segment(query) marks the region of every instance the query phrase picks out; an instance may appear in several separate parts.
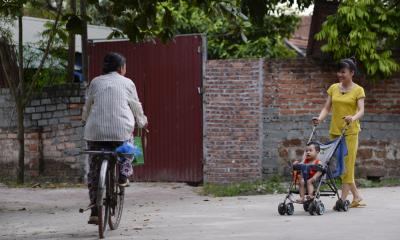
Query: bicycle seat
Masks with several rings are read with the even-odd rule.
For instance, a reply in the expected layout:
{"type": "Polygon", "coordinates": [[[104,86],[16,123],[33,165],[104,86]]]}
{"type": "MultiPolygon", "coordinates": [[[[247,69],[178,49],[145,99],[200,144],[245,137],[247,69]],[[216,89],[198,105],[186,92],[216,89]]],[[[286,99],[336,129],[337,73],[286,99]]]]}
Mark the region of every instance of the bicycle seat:
{"type": "Polygon", "coordinates": [[[135,148],[133,144],[129,142],[125,142],[120,146],[115,149],[115,153],[116,152],[118,157],[120,158],[124,158],[133,159],[133,158],[135,154],[135,148]]]}

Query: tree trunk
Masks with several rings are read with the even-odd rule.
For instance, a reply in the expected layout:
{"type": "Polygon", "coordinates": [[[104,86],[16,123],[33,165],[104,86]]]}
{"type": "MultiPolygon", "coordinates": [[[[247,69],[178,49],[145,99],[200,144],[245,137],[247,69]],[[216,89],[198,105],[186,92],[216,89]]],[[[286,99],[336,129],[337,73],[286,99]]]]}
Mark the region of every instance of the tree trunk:
{"type": "Polygon", "coordinates": [[[85,19],[86,13],[87,15],[86,8],[86,0],[81,0],[80,2],[80,6],[81,14],[83,17],[83,22],[82,20],[83,28],[83,32],[81,37],[82,43],[82,68],[83,81],[88,81],[88,64],[87,45],[88,40],[87,31],[87,22],[85,19]]]}
{"type": "Polygon", "coordinates": [[[17,182],[21,184],[24,183],[24,171],[25,165],[24,161],[25,157],[24,131],[24,99],[22,99],[24,92],[24,77],[23,54],[23,23],[22,19],[23,13],[23,9],[21,8],[20,16],[19,14],[18,19],[19,33],[18,54],[18,67],[19,77],[18,86],[16,91],[18,98],[16,98],[17,116],[17,127],[18,125],[17,139],[19,144],[18,167],[17,173],[18,177],[17,182]]]}
{"type": "Polygon", "coordinates": [[[20,184],[24,184],[25,164],[25,152],[24,129],[24,107],[20,100],[16,103],[17,113],[17,140],[19,145],[18,158],[17,178],[17,182],[20,184]]]}
{"type": "Polygon", "coordinates": [[[314,39],[315,34],[321,31],[323,22],[325,22],[327,17],[328,16],[336,13],[339,5],[339,1],[317,0],[314,3],[314,8],[312,18],[309,35],[307,50],[307,56],[311,56],[316,58],[320,58],[324,56],[324,53],[320,50],[321,46],[325,44],[326,41],[318,41],[314,39]]]}
{"type": "MultiPolygon", "coordinates": [[[[73,82],[74,80],[74,75],[75,55],[75,34],[71,32],[69,32],[68,55],[68,60],[67,77],[67,81],[69,82],[73,82]]],[[[70,5],[72,13],[72,14],[76,14],[76,0],[70,0],[70,5]]]]}

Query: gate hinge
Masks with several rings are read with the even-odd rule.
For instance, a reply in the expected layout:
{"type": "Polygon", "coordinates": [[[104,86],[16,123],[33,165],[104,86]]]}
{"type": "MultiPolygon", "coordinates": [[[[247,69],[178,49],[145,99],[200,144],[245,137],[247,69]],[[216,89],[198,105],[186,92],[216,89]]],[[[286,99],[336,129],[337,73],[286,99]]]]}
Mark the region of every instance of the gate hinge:
{"type": "Polygon", "coordinates": [[[198,94],[201,95],[205,92],[204,91],[203,87],[198,87],[197,90],[198,90],[198,94]]]}

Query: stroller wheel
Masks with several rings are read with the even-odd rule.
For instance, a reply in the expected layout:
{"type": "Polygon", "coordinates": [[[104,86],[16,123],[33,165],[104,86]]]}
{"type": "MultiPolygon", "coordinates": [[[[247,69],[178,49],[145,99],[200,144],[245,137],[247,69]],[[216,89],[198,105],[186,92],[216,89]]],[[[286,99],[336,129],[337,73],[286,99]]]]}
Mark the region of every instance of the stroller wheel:
{"type": "Polygon", "coordinates": [[[303,207],[304,211],[308,212],[310,204],[310,202],[309,201],[305,201],[303,204],[303,207]]]}
{"type": "Polygon", "coordinates": [[[316,213],[319,215],[323,215],[325,211],[325,207],[323,203],[321,202],[317,202],[316,209],[316,213]]]}
{"type": "Polygon", "coordinates": [[[286,205],[284,203],[280,203],[278,206],[278,212],[280,215],[284,215],[286,212],[286,205]]]}
{"type": "Polygon", "coordinates": [[[335,211],[339,211],[340,212],[343,208],[343,201],[340,199],[339,198],[336,202],[334,209],[335,211]]]}
{"type": "Polygon", "coordinates": [[[350,204],[350,202],[351,201],[347,200],[343,202],[343,209],[342,207],[343,211],[348,211],[350,204]]]}
{"type": "Polygon", "coordinates": [[[294,207],[293,203],[288,203],[286,206],[286,211],[287,215],[293,215],[294,211],[294,207]]]}
{"type": "Polygon", "coordinates": [[[316,203],[317,202],[313,201],[309,204],[308,211],[310,215],[314,215],[316,211],[316,203]]]}

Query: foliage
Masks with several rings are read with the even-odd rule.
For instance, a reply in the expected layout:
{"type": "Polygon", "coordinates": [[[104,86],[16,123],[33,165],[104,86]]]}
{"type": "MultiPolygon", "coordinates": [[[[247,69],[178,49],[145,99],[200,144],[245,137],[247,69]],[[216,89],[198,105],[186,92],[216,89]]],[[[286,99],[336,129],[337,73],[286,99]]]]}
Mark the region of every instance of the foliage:
{"type": "Polygon", "coordinates": [[[2,36],[8,39],[12,39],[12,30],[11,30],[13,26],[14,20],[12,18],[3,16],[0,16],[0,36],[2,36]]]}
{"type": "MultiPolygon", "coordinates": [[[[68,55],[68,50],[67,52],[68,44],[68,32],[65,25],[67,23],[61,21],[59,26],[54,30],[54,42],[51,47],[50,52],[51,58],[55,58],[60,60],[59,63],[60,64],[65,68],[66,68],[66,63],[68,55]]],[[[40,34],[42,35],[42,39],[37,43],[37,47],[42,50],[45,48],[47,41],[52,33],[53,22],[47,22],[44,24],[45,30],[40,34]]]]}
{"type": "MultiPolygon", "coordinates": [[[[284,38],[288,38],[295,28],[299,19],[292,13],[286,14],[287,6],[291,6],[295,1],[291,0],[224,0],[220,1],[206,0],[165,0],[161,1],[151,0],[144,1],[114,0],[89,0],[88,12],[91,17],[64,11],[62,19],[65,23],[65,27],[67,31],[77,34],[82,33],[82,23],[84,19],[95,24],[103,24],[117,29],[108,37],[113,38],[127,37],[134,42],[140,42],[158,38],[165,42],[177,34],[194,33],[206,33],[208,38],[209,58],[274,57],[288,57],[295,56],[295,53],[287,48],[284,43],[284,38]]],[[[55,7],[51,5],[51,1],[43,0],[29,0],[25,7],[25,13],[34,16],[40,16],[53,19],[55,7]]],[[[301,0],[296,2],[301,10],[311,4],[313,0],[301,0]]]]}
{"type": "Polygon", "coordinates": [[[277,176],[275,176],[263,181],[251,182],[245,182],[234,184],[225,185],[215,184],[206,184],[203,186],[202,193],[204,195],[211,195],[215,197],[219,197],[252,195],[256,195],[276,193],[283,193],[287,190],[283,187],[282,180],[277,176]]]}
{"type": "MultiPolygon", "coordinates": [[[[43,87],[64,84],[66,75],[66,59],[62,56],[58,55],[57,50],[52,49],[50,54],[45,63],[44,67],[41,72],[37,77],[35,85],[34,84],[35,89],[42,89],[43,87]]],[[[39,64],[39,60],[43,55],[43,50],[42,45],[45,44],[41,42],[37,44],[27,45],[24,46],[24,76],[25,82],[30,83],[34,75],[39,64]]],[[[65,55],[66,50],[61,48],[61,55],[65,55]]]]}
{"type": "MultiPolygon", "coordinates": [[[[50,47],[49,51],[49,55],[44,64],[45,68],[37,78],[37,82],[34,87],[39,88],[52,85],[64,83],[66,63],[67,59],[67,44],[68,38],[67,31],[65,27],[66,22],[64,21],[59,24],[54,30],[53,43],[50,47]]],[[[18,15],[20,10],[17,6],[22,3],[24,4],[24,15],[26,15],[51,19],[55,19],[56,15],[56,6],[51,5],[51,1],[37,0],[33,0],[29,1],[4,1],[0,4],[5,8],[0,11],[1,16],[0,31],[1,36],[6,37],[12,45],[12,35],[11,28],[14,23],[14,17],[18,15]]],[[[40,60],[44,54],[48,40],[53,31],[54,21],[49,21],[44,24],[45,29],[41,34],[42,38],[39,42],[23,46],[24,80],[26,82],[31,82],[36,68],[40,65],[40,60]]]]}
{"type": "MultiPolygon", "coordinates": [[[[230,197],[234,196],[257,195],[265,194],[282,193],[286,193],[289,183],[284,181],[278,176],[272,176],[271,178],[261,181],[254,182],[250,183],[246,182],[233,184],[224,185],[218,184],[212,184],[208,183],[203,186],[201,193],[203,195],[208,195],[216,197],[230,197]]],[[[370,188],[385,187],[400,186],[400,178],[389,178],[377,181],[373,181],[365,179],[356,179],[356,183],[358,187],[363,188],[370,188]]],[[[336,184],[336,186],[340,189],[342,185],[341,179],[339,178],[334,180],[336,184]]],[[[328,185],[325,184],[321,186],[321,191],[327,190],[331,190],[328,185]]]]}
{"type": "Polygon", "coordinates": [[[391,0],[349,0],[341,2],[337,13],[328,17],[321,30],[315,37],[318,40],[327,40],[326,44],[322,46],[322,51],[331,52],[335,60],[354,56],[362,63],[362,70],[373,79],[387,77],[400,69],[400,67],[393,57],[392,50],[397,50],[400,42],[400,2],[391,0]]]}
{"type": "Polygon", "coordinates": [[[0,179],[1,184],[3,184],[9,188],[30,188],[51,189],[55,189],[74,188],[85,188],[86,186],[85,184],[79,183],[63,182],[59,182],[55,180],[53,178],[51,182],[47,181],[45,181],[39,178],[34,181],[25,182],[22,184],[15,181],[7,180],[2,180],[0,179]]]}
{"type": "Polygon", "coordinates": [[[56,6],[52,4],[55,4],[55,2],[50,0],[28,0],[24,6],[24,16],[28,16],[32,17],[50,19],[54,19],[54,14],[57,10],[56,6]]]}
{"type": "Polygon", "coordinates": [[[299,19],[295,14],[285,14],[285,8],[274,7],[262,17],[262,21],[256,24],[251,21],[251,19],[241,13],[239,9],[234,10],[234,1],[229,1],[230,5],[224,4],[222,9],[214,14],[208,14],[202,9],[192,7],[183,1],[180,1],[179,9],[166,2],[162,7],[168,6],[171,10],[172,17],[175,19],[176,24],[172,31],[176,34],[199,33],[203,33],[207,34],[208,48],[208,55],[210,59],[219,58],[268,57],[266,58],[283,57],[291,57],[296,54],[284,45],[283,38],[289,38],[294,31],[299,19]]]}
{"type": "MultiPolygon", "coordinates": [[[[288,38],[295,29],[299,19],[294,13],[287,13],[287,7],[295,1],[282,0],[268,1],[264,0],[248,1],[243,0],[205,1],[172,0],[162,1],[130,2],[112,0],[96,2],[89,9],[90,15],[95,22],[118,28],[110,37],[122,37],[126,35],[133,42],[147,41],[156,37],[164,41],[171,39],[175,34],[202,33],[207,33],[209,58],[270,57],[286,57],[295,56],[294,52],[285,47],[283,39],[288,38]]],[[[300,8],[308,7],[313,1],[307,0],[298,2],[300,8]]]]}
{"type": "Polygon", "coordinates": [[[21,6],[22,6],[27,3],[27,0],[9,0],[5,1],[3,0],[1,1],[0,2],[0,15],[4,17],[9,17],[14,18],[21,15],[21,6]]]}
{"type": "Polygon", "coordinates": [[[364,179],[356,179],[356,183],[358,187],[363,188],[370,188],[385,187],[400,186],[400,178],[386,178],[384,179],[375,181],[364,179]]]}

